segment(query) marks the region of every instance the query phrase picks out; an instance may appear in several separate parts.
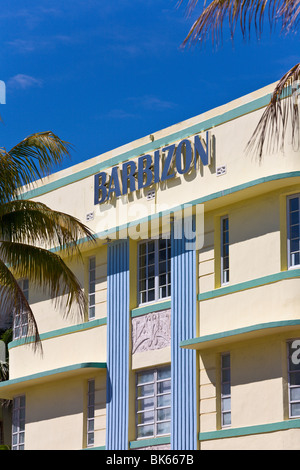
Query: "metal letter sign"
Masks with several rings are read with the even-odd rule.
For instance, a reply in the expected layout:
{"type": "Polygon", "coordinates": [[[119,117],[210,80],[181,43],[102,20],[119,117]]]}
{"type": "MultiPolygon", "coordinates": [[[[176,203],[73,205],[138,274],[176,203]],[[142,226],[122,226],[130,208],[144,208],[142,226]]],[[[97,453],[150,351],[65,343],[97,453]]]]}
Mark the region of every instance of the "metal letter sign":
{"type": "Polygon", "coordinates": [[[172,144],[159,150],[155,150],[153,154],[148,154],[140,156],[136,161],[128,161],[119,166],[113,167],[111,171],[110,175],[103,171],[94,176],[94,204],[96,205],[108,201],[112,197],[118,197],[147,187],[154,184],[174,178],[177,172],[182,175],[186,173],[191,169],[196,169],[198,160],[202,161],[202,165],[207,166],[211,164],[212,154],[212,140],[209,130],[206,133],[206,140],[205,144],[198,134],[194,136],[193,142],[189,139],[182,140],[178,145],[172,144]]]}

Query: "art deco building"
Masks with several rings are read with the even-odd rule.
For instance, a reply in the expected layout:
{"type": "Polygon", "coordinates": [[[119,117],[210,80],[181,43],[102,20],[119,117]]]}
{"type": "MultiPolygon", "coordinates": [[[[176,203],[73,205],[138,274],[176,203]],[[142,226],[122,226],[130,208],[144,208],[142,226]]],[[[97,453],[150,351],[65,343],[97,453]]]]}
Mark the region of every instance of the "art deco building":
{"type": "Polygon", "coordinates": [[[270,98],[272,85],[222,106],[54,174],[23,195],[75,216],[88,225],[97,235],[96,245],[81,241],[82,259],[65,259],[80,281],[89,298],[89,307],[84,320],[74,316],[67,317],[25,279],[21,280],[35,314],[41,338],[43,356],[25,341],[26,319],[15,325],[14,338],[10,345],[10,380],[0,383],[0,398],[11,398],[14,406],[12,441],[13,449],[169,449],[180,450],[215,449],[300,449],[300,334],[300,166],[299,149],[293,147],[288,133],[283,150],[265,154],[261,161],[255,155],[246,153],[245,148],[270,98]]]}

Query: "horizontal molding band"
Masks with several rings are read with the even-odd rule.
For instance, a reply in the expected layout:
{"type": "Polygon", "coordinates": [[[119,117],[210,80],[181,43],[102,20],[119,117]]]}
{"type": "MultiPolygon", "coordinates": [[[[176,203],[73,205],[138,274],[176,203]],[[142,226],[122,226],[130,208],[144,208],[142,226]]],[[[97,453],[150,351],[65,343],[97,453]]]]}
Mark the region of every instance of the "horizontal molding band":
{"type": "Polygon", "coordinates": [[[228,286],[215,289],[215,290],[199,294],[197,297],[198,301],[202,301],[242,291],[281,281],[285,279],[290,279],[300,277],[300,269],[291,269],[289,270],[280,272],[251,280],[236,284],[228,286]]]}
{"type": "Polygon", "coordinates": [[[296,326],[300,326],[300,320],[282,320],[284,321],[279,321],[263,323],[226,331],[200,337],[185,340],[180,343],[180,347],[188,347],[195,346],[202,343],[209,343],[218,340],[232,337],[249,333],[257,331],[270,329],[277,328],[291,327],[296,326]]]}
{"type": "Polygon", "coordinates": [[[167,436],[163,437],[159,437],[155,438],[143,439],[135,441],[132,441],[129,443],[130,449],[135,449],[144,447],[161,445],[170,444],[171,440],[170,436],[167,436]]]}
{"type": "Polygon", "coordinates": [[[136,317],[150,313],[172,308],[171,307],[171,300],[167,300],[162,302],[156,303],[148,304],[142,307],[139,307],[131,310],[131,317],[136,317]]]}
{"type": "MultiPolygon", "coordinates": [[[[65,335],[82,331],[86,330],[107,324],[107,317],[98,319],[67,327],[40,334],[41,341],[65,335]]],[[[27,338],[21,338],[13,341],[8,344],[8,349],[34,342],[34,337],[29,337],[27,338]]]]}
{"type": "Polygon", "coordinates": [[[14,385],[48,377],[69,372],[77,371],[77,370],[94,368],[99,369],[106,369],[106,363],[92,362],[86,362],[84,363],[76,364],[59,368],[54,369],[21,377],[0,382],[0,395],[1,393],[1,389],[14,385]]]}
{"type": "MultiPolygon", "coordinates": [[[[146,217],[117,226],[95,234],[95,237],[99,239],[105,239],[111,235],[116,236],[117,233],[126,230],[131,227],[146,223],[164,216],[168,216],[173,213],[180,211],[187,206],[194,206],[236,193],[237,192],[262,184],[284,179],[291,178],[300,178],[300,171],[294,171],[292,172],[288,172],[262,177],[252,181],[245,183],[210,194],[179,205],[168,210],[162,211],[158,213],[150,215],[146,217]]],[[[88,238],[85,237],[77,241],[79,245],[88,242],[89,242],[88,238]]],[[[53,247],[48,251],[57,252],[61,251],[60,247],[53,247]]]]}
{"type": "Polygon", "coordinates": [[[24,193],[19,197],[30,199],[55,190],[93,175],[101,171],[129,160],[146,153],[154,151],[158,148],[166,146],[176,141],[207,130],[225,123],[266,106],[270,102],[271,93],[264,96],[237,107],[231,110],[176,132],[152,142],[140,146],[135,149],[122,153],[103,162],[100,162],[95,165],[62,178],[58,180],[33,189],[24,193]]]}
{"type": "Polygon", "coordinates": [[[106,450],[106,447],[104,446],[98,446],[96,447],[88,447],[81,449],[84,450],[106,450]]]}
{"type": "MultiPolygon", "coordinates": [[[[199,301],[207,300],[213,298],[249,289],[280,281],[280,280],[300,277],[300,269],[294,269],[263,277],[226,287],[217,289],[206,293],[200,294],[197,297],[199,301]]],[[[41,341],[45,340],[93,328],[107,324],[107,317],[83,323],[75,325],[40,334],[41,341]]],[[[131,310],[131,316],[132,318],[149,313],[171,308],[171,300],[167,300],[162,302],[145,305],[144,307],[139,307],[131,310]]],[[[8,348],[9,349],[34,342],[34,337],[16,339],[9,343],[8,348]]]]}
{"type": "Polygon", "coordinates": [[[285,430],[290,429],[296,429],[300,428],[300,419],[291,419],[289,420],[266,424],[249,426],[237,428],[231,428],[214,431],[206,432],[199,433],[198,437],[199,441],[213,440],[217,439],[237,437],[250,435],[267,433],[285,430]]]}

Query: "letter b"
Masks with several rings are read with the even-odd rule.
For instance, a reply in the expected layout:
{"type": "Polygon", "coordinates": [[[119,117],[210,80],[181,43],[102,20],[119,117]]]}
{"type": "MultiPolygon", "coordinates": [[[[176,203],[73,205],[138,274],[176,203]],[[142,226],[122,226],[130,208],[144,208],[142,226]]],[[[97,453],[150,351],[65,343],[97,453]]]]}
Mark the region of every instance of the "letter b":
{"type": "Polygon", "coordinates": [[[94,204],[97,205],[105,201],[107,197],[107,188],[105,185],[107,176],[105,172],[100,172],[94,176],[94,204]],[[101,183],[100,185],[100,181],[101,179],[101,183]],[[101,192],[101,196],[100,198],[100,194],[101,192]]]}

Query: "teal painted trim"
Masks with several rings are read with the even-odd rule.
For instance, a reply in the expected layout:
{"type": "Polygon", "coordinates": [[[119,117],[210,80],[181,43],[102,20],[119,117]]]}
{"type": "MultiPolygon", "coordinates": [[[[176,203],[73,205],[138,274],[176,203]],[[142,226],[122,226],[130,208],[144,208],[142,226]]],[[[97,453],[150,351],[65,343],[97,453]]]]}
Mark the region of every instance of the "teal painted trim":
{"type": "Polygon", "coordinates": [[[181,347],[190,346],[202,343],[209,342],[233,336],[241,335],[247,333],[267,329],[284,327],[293,326],[300,326],[300,320],[288,320],[284,321],[280,321],[264,323],[254,325],[250,326],[222,332],[201,337],[186,340],[181,342],[180,345],[181,347]]]}
{"type": "Polygon", "coordinates": [[[244,436],[258,434],[267,433],[285,430],[290,429],[296,429],[300,428],[300,419],[292,419],[290,420],[267,424],[257,425],[238,428],[231,428],[208,432],[199,433],[199,440],[202,441],[218,439],[244,436]]]}
{"type": "Polygon", "coordinates": [[[131,316],[132,318],[147,314],[149,313],[156,312],[167,309],[171,309],[171,300],[167,300],[162,302],[149,304],[143,307],[139,307],[131,310],[131,316]]]}
{"type": "Polygon", "coordinates": [[[44,186],[30,190],[19,197],[30,199],[60,188],[95,174],[105,169],[136,157],[142,154],[154,151],[155,149],[169,145],[174,142],[185,138],[189,136],[209,129],[220,125],[266,106],[270,102],[271,93],[219,115],[201,122],[165,137],[123,153],[97,164],[51,183],[45,184],[44,186]]]}
{"type": "MultiPolygon", "coordinates": [[[[160,212],[138,220],[118,226],[112,228],[102,232],[99,232],[94,236],[99,239],[104,239],[121,231],[137,225],[142,224],[161,217],[167,216],[182,209],[187,206],[193,206],[226,196],[261,184],[283,179],[300,177],[300,171],[295,171],[272,175],[270,176],[261,178],[226,189],[185,203],[168,210],[160,212]]],[[[81,244],[89,240],[87,238],[83,238],[77,241],[81,244]]],[[[60,251],[60,247],[55,247],[49,250],[55,252],[60,251]]]]}
{"type": "Polygon", "coordinates": [[[127,223],[96,234],[96,238],[105,238],[111,234],[114,234],[129,227],[144,223],[155,219],[161,217],[166,216],[182,209],[187,206],[194,206],[200,204],[232,194],[261,184],[283,179],[300,177],[300,171],[295,171],[293,172],[287,172],[279,174],[272,175],[265,177],[259,178],[255,180],[245,183],[205,196],[198,198],[175,207],[169,210],[163,211],[138,220],[133,222],[127,223]]]}
{"type": "Polygon", "coordinates": [[[1,382],[0,383],[0,389],[5,387],[9,385],[13,385],[26,382],[37,379],[51,376],[56,375],[62,373],[69,372],[82,369],[95,368],[102,369],[106,369],[106,363],[92,362],[87,363],[82,363],[64,367],[59,368],[26,376],[1,382]]]}
{"type": "Polygon", "coordinates": [[[129,445],[130,445],[130,449],[137,449],[143,447],[154,446],[161,445],[170,444],[171,440],[170,436],[164,436],[166,437],[151,438],[147,439],[143,439],[135,441],[131,441],[129,445]]]}
{"type": "Polygon", "coordinates": [[[96,447],[88,447],[81,450],[101,450],[99,451],[103,450],[106,450],[106,447],[104,446],[100,446],[96,447]]]}
{"type": "Polygon", "coordinates": [[[207,300],[221,296],[230,294],[246,290],[281,281],[282,280],[295,278],[300,277],[300,269],[293,269],[284,271],[247,281],[229,286],[218,288],[213,291],[206,292],[201,294],[198,294],[197,299],[201,301],[207,300]]]}
{"type": "MultiPolygon", "coordinates": [[[[43,340],[51,339],[56,337],[78,332],[93,328],[107,324],[107,318],[105,318],[93,320],[94,321],[85,322],[81,324],[67,327],[60,329],[40,334],[40,339],[43,340]]],[[[8,349],[34,342],[34,337],[24,338],[18,339],[13,341],[8,344],[8,349]]]]}

